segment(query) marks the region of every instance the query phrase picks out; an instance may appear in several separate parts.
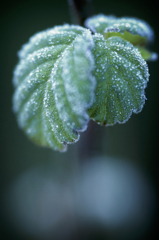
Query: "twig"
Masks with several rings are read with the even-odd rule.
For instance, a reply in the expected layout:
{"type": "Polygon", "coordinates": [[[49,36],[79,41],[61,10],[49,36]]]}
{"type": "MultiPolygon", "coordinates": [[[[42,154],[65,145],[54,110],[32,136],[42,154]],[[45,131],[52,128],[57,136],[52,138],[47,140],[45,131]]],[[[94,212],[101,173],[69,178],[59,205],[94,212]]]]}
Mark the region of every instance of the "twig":
{"type": "Polygon", "coordinates": [[[73,24],[77,24],[83,26],[83,24],[86,19],[87,18],[93,15],[93,11],[92,2],[91,0],[67,0],[68,2],[69,8],[70,10],[71,20],[73,24]]]}

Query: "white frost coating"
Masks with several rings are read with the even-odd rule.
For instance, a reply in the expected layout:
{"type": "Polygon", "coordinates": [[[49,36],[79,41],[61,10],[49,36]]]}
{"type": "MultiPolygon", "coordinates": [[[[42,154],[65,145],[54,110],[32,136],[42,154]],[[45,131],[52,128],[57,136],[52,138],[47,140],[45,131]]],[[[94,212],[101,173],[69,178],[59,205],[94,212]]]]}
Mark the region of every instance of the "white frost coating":
{"type": "Polygon", "coordinates": [[[56,104],[61,119],[62,119],[74,129],[76,129],[79,131],[83,131],[86,129],[89,117],[86,111],[88,107],[92,105],[94,98],[95,83],[95,79],[92,75],[92,71],[94,67],[94,62],[91,50],[93,46],[93,42],[92,37],[89,30],[86,30],[82,36],[78,35],[71,45],[63,52],[62,56],[56,63],[54,68],[51,73],[52,87],[54,92],[56,104]]]}
{"type": "Polygon", "coordinates": [[[30,74],[26,76],[22,82],[16,89],[14,94],[13,99],[14,105],[13,103],[14,111],[16,112],[20,111],[20,109],[27,99],[27,98],[33,94],[34,90],[36,90],[40,84],[45,84],[46,80],[46,78],[49,74],[49,70],[50,72],[53,64],[53,61],[48,61],[50,62],[45,62],[45,63],[37,67],[37,68],[30,72],[30,74]]]}
{"type": "MultiPolygon", "coordinates": [[[[56,149],[56,141],[60,142],[61,143],[65,142],[65,140],[62,134],[60,135],[58,130],[59,126],[59,122],[56,116],[58,116],[57,115],[51,107],[50,109],[50,105],[56,104],[54,102],[54,96],[52,96],[50,92],[51,84],[50,80],[48,80],[47,85],[45,89],[43,101],[43,105],[42,124],[42,128],[43,134],[51,147],[56,149]],[[53,139],[52,135],[52,133],[55,137],[53,139]]],[[[67,149],[67,145],[64,145],[64,147],[62,151],[65,152],[67,149]]]]}
{"type": "Polygon", "coordinates": [[[142,20],[135,18],[131,18],[125,17],[127,18],[117,18],[114,22],[112,19],[112,23],[109,24],[109,27],[106,28],[104,32],[112,31],[113,33],[114,29],[118,29],[116,31],[123,33],[126,31],[130,32],[132,34],[137,34],[142,37],[144,37],[146,38],[148,42],[152,42],[154,39],[154,33],[152,29],[149,24],[142,20]]]}
{"type": "Polygon", "coordinates": [[[54,27],[55,32],[56,31],[61,31],[59,32],[64,31],[65,32],[66,30],[67,34],[69,32],[75,32],[77,34],[81,34],[86,31],[88,31],[86,29],[82,27],[77,25],[75,25],[71,24],[73,25],[65,24],[62,26],[58,26],[54,27]]]}
{"type": "Polygon", "coordinates": [[[29,53],[33,53],[35,51],[44,47],[50,46],[54,45],[53,46],[60,44],[63,44],[63,38],[61,38],[62,35],[65,39],[65,44],[67,44],[67,45],[71,43],[71,39],[73,39],[75,38],[77,34],[81,34],[86,30],[82,27],[74,25],[72,25],[64,24],[66,25],[61,26],[57,26],[53,28],[42,31],[37,33],[33,36],[30,38],[28,43],[23,45],[21,50],[18,53],[19,58],[25,58],[29,53]]]}
{"type": "MultiPolygon", "coordinates": [[[[63,151],[67,151],[67,145],[78,141],[80,136],[75,130],[75,122],[67,122],[65,118],[60,118],[58,108],[57,110],[56,103],[58,97],[61,101],[61,91],[66,90],[64,85],[59,86],[59,95],[53,93],[52,88],[53,82],[50,77],[51,72],[61,71],[59,76],[62,78],[63,67],[59,69],[58,66],[58,62],[61,62],[66,52],[71,49],[70,57],[76,53],[72,50],[75,46],[73,44],[75,40],[83,38],[83,42],[86,46],[81,45],[81,55],[78,56],[82,58],[82,61],[76,59],[76,63],[84,64],[83,61],[87,63],[85,67],[86,81],[82,86],[86,86],[88,93],[81,92],[85,98],[79,98],[79,103],[82,99],[83,109],[84,112],[80,111],[76,115],[76,110],[74,113],[74,105],[64,105],[67,103],[66,98],[65,91],[64,92],[65,97],[61,103],[62,105],[68,107],[69,114],[73,114],[76,120],[79,118],[79,123],[84,116],[87,108],[93,101],[93,94],[95,86],[95,80],[91,74],[93,67],[93,59],[88,52],[93,48],[93,43],[90,30],[72,25],[65,25],[63,26],[48,30],[37,34],[30,39],[29,43],[24,45],[19,53],[20,61],[16,68],[15,67],[13,82],[16,89],[13,98],[13,109],[17,116],[19,125],[33,141],[40,145],[50,147],[56,150],[63,151]],[[85,51],[85,56],[84,54],[83,47],[85,51]]],[[[72,78],[72,84],[81,83],[78,79],[78,75],[76,74],[75,78],[72,78]]],[[[78,102],[76,98],[77,107],[81,107],[78,102]]],[[[58,84],[58,79],[55,78],[55,84],[58,84]]],[[[80,91],[78,92],[76,97],[80,97],[80,91]]],[[[80,129],[85,127],[84,123],[80,129]]],[[[76,89],[81,86],[76,86],[76,89]]]]}
{"type": "Polygon", "coordinates": [[[62,53],[60,52],[66,48],[65,46],[61,46],[56,48],[53,46],[49,46],[51,47],[45,47],[36,51],[35,50],[32,54],[28,54],[26,58],[25,59],[21,59],[14,72],[13,83],[15,87],[19,86],[20,83],[24,81],[25,77],[26,77],[34,70],[41,65],[46,63],[50,61],[54,61],[57,59],[57,55],[62,53]]]}
{"type": "MultiPolygon", "coordinates": [[[[94,92],[96,84],[94,83],[96,83],[95,79],[92,74],[92,70],[94,69],[94,60],[91,51],[93,47],[93,40],[90,34],[90,32],[85,32],[82,36],[78,37],[75,39],[73,49],[76,54],[73,53],[74,69],[75,72],[78,77],[78,81],[80,81],[83,86],[81,87],[75,84],[76,79],[73,79],[73,74],[71,77],[72,65],[69,71],[69,61],[65,61],[66,58],[67,60],[67,52],[66,54],[62,61],[62,69],[63,67],[62,77],[64,81],[64,83],[66,94],[72,110],[75,114],[79,115],[79,117],[82,116],[81,123],[83,126],[83,128],[79,130],[82,131],[86,130],[87,124],[89,120],[89,116],[86,110],[93,104],[94,98],[94,92]],[[87,60],[89,65],[87,69],[83,64],[83,60],[80,56],[84,55],[87,60]],[[86,103],[86,97],[90,99],[86,103]],[[88,78],[89,78],[90,83],[87,84],[88,78]],[[85,43],[83,40],[83,36],[86,40],[85,43]],[[83,92],[86,90],[87,88],[87,92],[83,92]],[[84,118],[84,123],[83,121],[84,118]]],[[[69,56],[69,52],[68,50],[68,54],[69,56]]]]}
{"type": "MultiPolygon", "coordinates": [[[[108,16],[106,16],[103,14],[98,14],[100,15],[96,15],[92,17],[86,19],[85,24],[84,22],[85,27],[89,28],[92,32],[96,33],[98,32],[97,30],[100,25],[104,25],[109,23],[112,20],[116,19],[116,17],[112,15],[108,16]]],[[[105,29],[104,27],[103,31],[105,29]]]]}
{"type": "Polygon", "coordinates": [[[94,33],[98,32],[102,33],[111,32],[119,32],[123,33],[126,31],[130,32],[132,34],[137,34],[141,36],[146,38],[148,42],[152,42],[154,38],[154,33],[152,29],[149,24],[142,20],[135,18],[125,17],[121,18],[117,18],[113,16],[106,16],[102,14],[100,14],[93,17],[88,18],[85,22],[85,26],[93,31],[94,33]]]}
{"type": "Polygon", "coordinates": [[[117,37],[112,37],[107,40],[100,34],[95,34],[94,37],[95,46],[93,50],[94,57],[96,65],[95,69],[93,73],[95,76],[97,81],[96,96],[96,101],[91,108],[90,113],[90,117],[94,120],[101,124],[112,125],[116,123],[125,123],[131,116],[132,112],[139,113],[142,109],[145,102],[145,90],[149,76],[147,64],[146,64],[137,48],[135,48],[129,42],[117,37]],[[109,70],[106,68],[109,67],[109,70]]]}

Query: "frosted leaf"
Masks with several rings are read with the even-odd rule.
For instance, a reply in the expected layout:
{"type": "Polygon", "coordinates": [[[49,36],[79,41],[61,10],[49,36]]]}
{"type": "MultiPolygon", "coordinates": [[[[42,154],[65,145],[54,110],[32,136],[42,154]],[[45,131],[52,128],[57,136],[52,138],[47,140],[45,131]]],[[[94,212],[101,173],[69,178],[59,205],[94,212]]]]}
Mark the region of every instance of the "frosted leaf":
{"type": "Polygon", "coordinates": [[[92,17],[86,19],[85,23],[84,23],[86,27],[90,29],[93,33],[99,33],[103,34],[105,29],[110,25],[113,20],[116,20],[116,17],[112,15],[108,16],[101,14],[97,15],[96,15],[92,17]]]}
{"type": "Polygon", "coordinates": [[[96,92],[95,90],[96,99],[93,105],[88,111],[91,118],[100,124],[105,125],[112,125],[116,123],[125,123],[131,116],[132,112],[137,113],[141,111],[145,102],[145,90],[149,76],[147,64],[146,64],[137,48],[133,47],[129,42],[117,37],[112,37],[107,40],[100,34],[95,34],[94,39],[95,45],[93,49],[93,52],[95,60],[95,69],[93,74],[96,78],[97,82],[96,92]]]}
{"type": "Polygon", "coordinates": [[[157,60],[158,56],[156,53],[151,52],[143,47],[143,46],[153,42],[154,36],[153,30],[152,29],[149,25],[149,24],[142,20],[135,18],[131,18],[127,17],[123,18],[117,18],[114,16],[106,16],[102,14],[100,14],[93,17],[88,18],[85,22],[85,26],[95,33],[100,33],[107,39],[110,37],[114,36],[119,37],[128,41],[138,48],[141,54],[145,60],[148,60],[153,61],[157,60]]]}
{"type": "Polygon", "coordinates": [[[106,37],[108,37],[112,35],[108,35],[112,32],[118,32],[122,34],[124,39],[129,41],[134,45],[140,45],[148,43],[153,41],[154,37],[154,34],[152,29],[149,25],[149,24],[142,20],[141,20],[134,18],[130,18],[126,17],[128,18],[117,18],[117,19],[112,21],[111,25],[108,26],[104,31],[106,37]]]}
{"type": "Polygon", "coordinates": [[[56,27],[37,34],[30,39],[28,44],[24,45],[19,53],[20,62],[15,69],[14,74],[13,81],[15,88],[15,92],[13,98],[13,109],[17,116],[19,125],[25,132],[36,144],[49,147],[55,150],[65,151],[67,148],[67,144],[75,142],[79,139],[79,134],[77,131],[85,130],[89,117],[86,111],[88,107],[92,104],[94,96],[95,80],[91,74],[94,64],[91,50],[93,46],[92,37],[90,31],[81,27],[65,25],[60,27],[56,27]],[[68,65],[73,63],[73,66],[68,65]]]}
{"type": "Polygon", "coordinates": [[[135,18],[123,17],[125,18],[117,18],[113,16],[107,16],[100,14],[99,15],[89,18],[86,20],[85,25],[86,27],[91,29],[94,33],[100,33],[104,35],[106,39],[113,36],[117,36],[129,41],[134,45],[140,45],[145,44],[148,42],[152,42],[154,38],[154,34],[152,29],[149,25],[149,24],[142,20],[135,18]]]}
{"type": "Polygon", "coordinates": [[[93,101],[93,95],[95,88],[95,79],[91,73],[93,69],[94,63],[92,55],[90,51],[92,48],[93,40],[91,46],[87,39],[84,39],[83,36],[79,36],[79,37],[75,39],[73,43],[63,52],[62,57],[56,62],[55,66],[52,70],[50,77],[52,82],[52,88],[54,92],[56,104],[58,110],[61,118],[65,122],[69,123],[71,127],[79,131],[83,131],[87,127],[87,123],[89,119],[88,112],[87,114],[86,109],[92,105],[93,101]],[[87,80],[89,76],[89,81],[87,80]]]}
{"type": "Polygon", "coordinates": [[[65,45],[69,45],[74,39],[77,35],[77,34],[81,34],[86,31],[85,30],[83,27],[72,25],[64,24],[66,25],[61,26],[57,26],[53,28],[45,30],[46,31],[39,32],[34,35],[30,38],[28,43],[23,45],[21,50],[18,53],[19,58],[23,58],[27,57],[27,55],[34,52],[35,51],[45,47],[56,46],[65,45]]]}

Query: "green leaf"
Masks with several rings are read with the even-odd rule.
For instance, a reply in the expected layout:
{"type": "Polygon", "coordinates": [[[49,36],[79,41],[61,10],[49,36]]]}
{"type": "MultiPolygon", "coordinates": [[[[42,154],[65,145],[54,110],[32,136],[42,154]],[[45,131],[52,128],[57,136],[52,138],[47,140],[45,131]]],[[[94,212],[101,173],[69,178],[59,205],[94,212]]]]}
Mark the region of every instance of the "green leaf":
{"type": "Polygon", "coordinates": [[[143,47],[145,46],[143,45],[147,45],[153,42],[154,38],[154,34],[152,29],[149,25],[149,24],[142,20],[134,18],[127,18],[129,17],[121,18],[117,18],[114,16],[106,16],[102,14],[100,14],[93,17],[89,18],[85,21],[85,26],[90,29],[94,33],[99,33],[101,34],[107,39],[114,36],[119,37],[130,42],[132,44],[138,48],[142,55],[145,60],[153,61],[157,60],[158,56],[156,53],[151,52],[143,47]]]}
{"type": "Polygon", "coordinates": [[[88,18],[87,18],[84,24],[85,24],[85,27],[89,28],[93,33],[97,33],[104,34],[104,30],[110,25],[111,25],[112,21],[116,20],[116,17],[112,15],[108,16],[101,14],[88,18]]]}
{"type": "Polygon", "coordinates": [[[95,93],[96,95],[96,99],[94,103],[88,111],[91,118],[100,124],[105,125],[112,125],[116,123],[125,123],[131,116],[132,112],[137,113],[141,111],[145,102],[145,90],[149,76],[147,64],[143,59],[137,48],[134,48],[132,44],[118,37],[112,37],[106,40],[104,38],[101,34],[95,34],[94,39],[95,45],[93,49],[93,52],[95,60],[95,69],[93,73],[97,81],[97,85],[95,93]]]}
{"type": "Polygon", "coordinates": [[[91,29],[94,33],[100,33],[104,35],[106,39],[110,37],[115,36],[120,37],[130,42],[134,45],[141,45],[146,44],[153,41],[154,37],[154,34],[152,29],[145,21],[134,18],[127,18],[129,17],[121,18],[117,18],[113,16],[107,16],[100,14],[99,15],[89,18],[86,20],[85,25],[86,27],[91,29]]]}
{"type": "MultiPolygon", "coordinates": [[[[143,37],[143,41],[146,42],[151,42],[154,38],[154,34],[152,29],[149,25],[149,24],[142,20],[135,18],[130,18],[126,17],[122,18],[117,18],[114,16],[106,16],[102,14],[100,14],[93,17],[89,18],[85,21],[85,26],[95,33],[100,33],[104,35],[107,38],[112,36],[111,33],[120,33],[125,34],[123,33],[127,32],[133,35],[138,35],[138,38],[141,37],[141,40],[143,37]]],[[[130,35],[127,36],[130,37],[130,35]]]]}
{"type": "Polygon", "coordinates": [[[152,29],[147,23],[142,20],[137,19],[133,18],[119,18],[115,20],[113,20],[111,25],[110,25],[104,30],[105,36],[105,38],[111,37],[111,34],[109,33],[117,32],[123,34],[123,38],[128,41],[132,43],[134,45],[143,45],[152,42],[154,38],[154,34],[152,29]]]}
{"type": "Polygon", "coordinates": [[[94,99],[93,96],[95,88],[95,80],[91,73],[93,69],[94,65],[93,57],[91,53],[88,49],[90,50],[90,42],[83,40],[83,36],[79,36],[70,47],[65,50],[62,57],[57,62],[55,66],[52,70],[51,77],[53,84],[53,89],[55,96],[56,105],[60,115],[61,119],[68,124],[73,128],[79,131],[83,131],[87,127],[87,123],[89,119],[86,109],[92,105],[94,99]]]}
{"type": "Polygon", "coordinates": [[[87,108],[91,106],[94,98],[95,80],[91,73],[94,67],[94,63],[91,51],[93,46],[92,37],[90,31],[78,26],[73,26],[65,25],[61,27],[56,27],[37,34],[30,39],[29,43],[25,44],[19,54],[20,61],[15,70],[13,81],[15,88],[15,93],[13,97],[13,108],[17,116],[19,125],[34,142],[39,145],[50,147],[56,150],[65,151],[68,144],[75,142],[79,139],[79,135],[78,131],[83,131],[86,129],[89,118],[87,111],[87,108]]]}
{"type": "Polygon", "coordinates": [[[109,39],[107,38],[112,37],[114,36],[119,37],[123,39],[128,41],[135,46],[141,46],[146,44],[146,37],[143,37],[137,34],[134,35],[127,31],[123,32],[124,33],[119,32],[111,31],[113,32],[109,31],[111,32],[107,31],[109,32],[104,33],[105,39],[109,39]]]}

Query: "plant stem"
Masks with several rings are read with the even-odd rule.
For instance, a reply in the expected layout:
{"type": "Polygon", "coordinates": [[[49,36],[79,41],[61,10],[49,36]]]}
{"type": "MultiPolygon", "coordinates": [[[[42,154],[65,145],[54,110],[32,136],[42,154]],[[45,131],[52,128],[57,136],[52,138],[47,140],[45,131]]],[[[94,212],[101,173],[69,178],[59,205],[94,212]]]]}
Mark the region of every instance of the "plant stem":
{"type": "Polygon", "coordinates": [[[93,15],[93,11],[92,2],[91,0],[67,0],[68,2],[69,8],[70,10],[71,20],[73,24],[77,24],[83,26],[85,20],[89,17],[93,15]]]}

